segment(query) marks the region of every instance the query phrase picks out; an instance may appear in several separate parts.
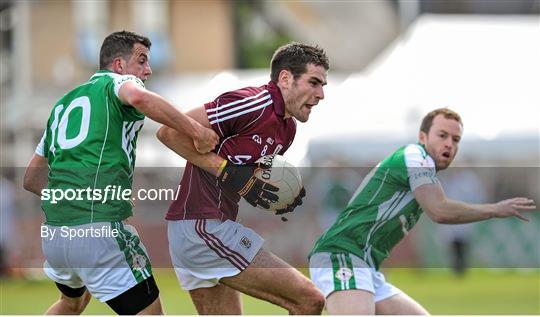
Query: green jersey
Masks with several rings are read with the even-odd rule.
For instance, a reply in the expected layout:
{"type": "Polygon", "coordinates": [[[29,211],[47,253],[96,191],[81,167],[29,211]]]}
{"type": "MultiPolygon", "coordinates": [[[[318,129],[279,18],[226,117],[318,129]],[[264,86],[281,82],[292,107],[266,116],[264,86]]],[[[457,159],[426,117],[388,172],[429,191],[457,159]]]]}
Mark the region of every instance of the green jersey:
{"type": "Polygon", "coordinates": [[[417,223],[422,211],[414,197],[413,191],[421,185],[437,183],[435,164],[422,145],[410,144],[399,149],[379,163],[365,178],[346,207],[340,214],[335,223],[319,238],[311,252],[310,256],[317,252],[344,253],[351,253],[361,258],[371,267],[378,269],[382,261],[387,258],[391,250],[407,233],[417,223]]]}
{"type": "Polygon", "coordinates": [[[122,75],[107,71],[100,70],[86,82],[64,95],[55,105],[48,120],[45,132],[36,150],[37,154],[47,158],[49,167],[48,184],[41,197],[47,224],[59,226],[64,225],[77,225],[95,222],[120,221],[132,215],[132,207],[129,201],[131,192],[137,136],[144,123],[144,115],[133,107],[122,104],[118,96],[120,87],[127,82],[133,82],[144,88],[142,81],[131,75],[122,75]]]}

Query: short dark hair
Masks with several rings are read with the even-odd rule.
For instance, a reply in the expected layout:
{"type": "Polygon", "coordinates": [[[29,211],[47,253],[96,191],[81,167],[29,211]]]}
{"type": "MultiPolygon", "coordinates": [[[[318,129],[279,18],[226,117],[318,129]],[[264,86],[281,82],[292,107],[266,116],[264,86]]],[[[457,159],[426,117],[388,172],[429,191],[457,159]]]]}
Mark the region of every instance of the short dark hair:
{"type": "Polygon", "coordinates": [[[431,127],[433,123],[434,118],[438,115],[442,115],[447,119],[453,119],[457,121],[462,127],[463,125],[460,115],[454,111],[447,108],[440,108],[432,111],[427,114],[423,119],[419,130],[427,134],[428,134],[431,127]]]}
{"type": "Polygon", "coordinates": [[[148,38],[133,32],[125,31],[113,32],[105,38],[100,50],[100,69],[104,69],[108,67],[113,60],[119,56],[121,56],[126,59],[132,54],[132,50],[135,44],[139,43],[150,49],[151,45],[151,42],[148,38]]]}
{"type": "Polygon", "coordinates": [[[271,79],[274,83],[278,82],[279,73],[283,70],[289,70],[293,75],[294,79],[296,79],[306,72],[306,68],[307,64],[312,64],[324,67],[327,71],[329,68],[329,61],[323,49],[319,47],[295,42],[290,43],[280,47],[275,52],[271,61],[271,79]]]}

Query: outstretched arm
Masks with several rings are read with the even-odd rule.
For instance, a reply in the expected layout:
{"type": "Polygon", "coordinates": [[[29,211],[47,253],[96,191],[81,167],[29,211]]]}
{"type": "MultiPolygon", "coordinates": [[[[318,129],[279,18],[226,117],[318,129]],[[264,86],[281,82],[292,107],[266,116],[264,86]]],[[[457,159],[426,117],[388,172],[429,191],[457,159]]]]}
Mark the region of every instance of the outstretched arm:
{"type": "Polygon", "coordinates": [[[25,174],[23,180],[23,188],[37,195],[37,196],[41,196],[41,190],[47,186],[48,178],[48,162],[46,158],[35,153],[34,154],[26,169],[25,174]]]}
{"type": "Polygon", "coordinates": [[[469,204],[464,202],[448,199],[445,194],[440,184],[426,184],[419,187],[414,190],[414,194],[417,201],[426,214],[434,221],[438,223],[453,224],[467,223],[480,221],[492,218],[497,218],[516,217],[522,220],[529,221],[520,213],[524,211],[531,211],[536,209],[533,200],[522,197],[518,197],[505,200],[492,204],[469,204]]]}
{"type": "Polygon", "coordinates": [[[126,82],[119,90],[118,94],[121,101],[134,107],[153,120],[170,127],[177,131],[181,132],[189,141],[197,152],[206,153],[214,149],[219,140],[218,136],[213,130],[204,127],[194,120],[179,111],[165,99],[157,94],[139,86],[133,82],[126,82]]]}

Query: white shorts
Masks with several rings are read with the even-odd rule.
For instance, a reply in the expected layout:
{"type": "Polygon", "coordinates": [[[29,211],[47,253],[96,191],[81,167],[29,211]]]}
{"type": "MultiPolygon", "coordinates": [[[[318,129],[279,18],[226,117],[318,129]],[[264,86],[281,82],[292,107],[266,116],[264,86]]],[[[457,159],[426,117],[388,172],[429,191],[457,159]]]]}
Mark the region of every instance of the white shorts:
{"type": "Polygon", "coordinates": [[[117,222],[100,222],[98,223],[61,227],[46,225],[42,225],[42,247],[46,260],[44,264],[44,270],[48,277],[58,283],[74,288],[86,287],[90,293],[101,301],[105,302],[116,297],[151,276],[151,265],[145,247],[140,241],[139,237],[134,227],[117,222]],[[68,237],[70,228],[76,236],[68,237]],[[44,236],[44,229],[49,230],[49,234],[44,236]],[[52,239],[50,232],[54,232],[52,239]],[[112,236],[115,231],[117,237],[112,236]]]}
{"type": "Polygon", "coordinates": [[[212,287],[218,284],[221,278],[235,276],[244,270],[251,262],[264,243],[264,239],[252,230],[236,222],[228,220],[224,221],[211,219],[196,219],[192,220],[186,220],[168,221],[168,229],[169,249],[173,265],[181,286],[185,290],[189,290],[212,287]]]}
{"type": "Polygon", "coordinates": [[[368,266],[364,261],[352,254],[348,253],[316,253],[311,256],[309,263],[311,279],[314,283],[322,292],[327,297],[332,293],[338,291],[355,289],[364,290],[373,293],[377,302],[397,294],[401,293],[401,290],[386,282],[383,274],[368,266]]]}

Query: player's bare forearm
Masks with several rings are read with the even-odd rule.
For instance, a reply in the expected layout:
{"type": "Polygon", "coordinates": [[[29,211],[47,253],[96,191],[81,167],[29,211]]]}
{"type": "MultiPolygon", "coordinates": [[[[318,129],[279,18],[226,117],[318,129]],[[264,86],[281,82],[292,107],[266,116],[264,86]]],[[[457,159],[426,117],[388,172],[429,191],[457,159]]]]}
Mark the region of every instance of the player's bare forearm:
{"type": "Polygon", "coordinates": [[[533,200],[523,197],[512,198],[493,204],[473,204],[447,199],[442,188],[439,184],[427,184],[419,187],[414,191],[415,198],[428,216],[434,221],[438,223],[451,224],[458,224],[476,222],[492,218],[498,218],[515,217],[526,221],[529,220],[520,213],[526,211],[532,211],[536,209],[533,200]]]}
{"type": "Polygon", "coordinates": [[[27,167],[25,173],[23,180],[23,185],[24,189],[33,193],[37,195],[37,196],[41,196],[42,189],[46,187],[48,182],[48,170],[47,159],[41,156],[34,154],[27,167]]]}
{"type": "Polygon", "coordinates": [[[520,213],[524,211],[534,211],[536,207],[533,200],[523,197],[517,197],[491,204],[469,204],[464,202],[447,200],[440,209],[439,223],[456,224],[476,222],[492,218],[499,218],[516,217],[527,222],[529,220],[520,213]]]}
{"type": "Polygon", "coordinates": [[[438,207],[434,208],[433,213],[435,215],[432,219],[438,223],[447,224],[459,224],[475,222],[489,219],[495,217],[493,204],[469,204],[461,201],[445,200],[438,207]]]}
{"type": "Polygon", "coordinates": [[[225,160],[213,152],[202,154],[196,150],[191,140],[188,136],[166,126],[162,126],[157,133],[157,138],[170,149],[191,163],[216,176],[218,176],[221,165],[225,160]]]}
{"type": "Polygon", "coordinates": [[[442,188],[439,184],[426,184],[415,189],[414,194],[417,201],[426,214],[434,221],[438,223],[453,224],[469,223],[484,220],[493,217],[491,210],[490,205],[476,205],[468,204],[463,202],[450,200],[446,197],[442,188]]]}

